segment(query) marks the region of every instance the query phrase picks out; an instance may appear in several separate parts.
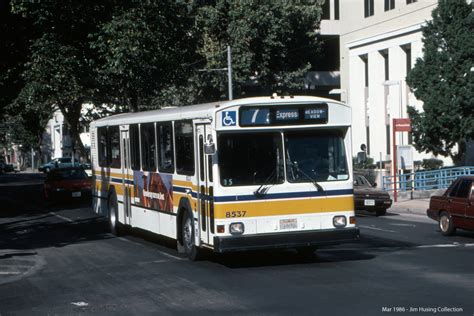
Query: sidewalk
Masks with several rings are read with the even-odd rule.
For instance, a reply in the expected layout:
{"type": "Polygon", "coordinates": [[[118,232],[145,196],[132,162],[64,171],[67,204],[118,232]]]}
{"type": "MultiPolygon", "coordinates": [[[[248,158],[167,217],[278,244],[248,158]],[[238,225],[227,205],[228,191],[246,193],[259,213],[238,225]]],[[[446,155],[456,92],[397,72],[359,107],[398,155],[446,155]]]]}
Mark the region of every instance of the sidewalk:
{"type": "Polygon", "coordinates": [[[394,203],[388,211],[391,212],[396,212],[411,213],[421,215],[426,215],[426,210],[428,209],[429,205],[429,198],[425,198],[421,199],[417,199],[401,201],[394,203]]]}

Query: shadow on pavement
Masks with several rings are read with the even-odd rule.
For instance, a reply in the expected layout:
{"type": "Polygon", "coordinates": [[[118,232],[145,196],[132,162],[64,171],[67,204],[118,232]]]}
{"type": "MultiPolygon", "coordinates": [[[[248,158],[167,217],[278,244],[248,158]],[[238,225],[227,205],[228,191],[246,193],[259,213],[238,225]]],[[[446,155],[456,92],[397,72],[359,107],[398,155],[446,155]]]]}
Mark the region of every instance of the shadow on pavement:
{"type": "Polygon", "coordinates": [[[54,215],[46,215],[34,219],[4,224],[0,226],[0,249],[34,249],[52,247],[63,247],[75,243],[93,240],[98,240],[112,238],[107,232],[107,224],[103,218],[96,217],[68,222],[61,221],[60,219],[56,220],[54,215]]]}

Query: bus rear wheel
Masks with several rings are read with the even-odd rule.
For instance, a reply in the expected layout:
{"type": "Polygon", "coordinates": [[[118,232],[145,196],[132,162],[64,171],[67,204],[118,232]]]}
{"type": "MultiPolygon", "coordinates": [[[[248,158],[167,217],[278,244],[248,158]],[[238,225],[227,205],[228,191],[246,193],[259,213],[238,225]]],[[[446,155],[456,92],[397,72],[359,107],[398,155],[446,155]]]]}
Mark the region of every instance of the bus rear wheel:
{"type": "Polygon", "coordinates": [[[108,209],[108,217],[109,229],[112,234],[116,236],[119,236],[119,232],[118,211],[118,206],[117,197],[114,190],[112,192],[109,197],[107,205],[108,209]]]}
{"type": "Polygon", "coordinates": [[[201,250],[195,245],[194,222],[192,216],[189,211],[186,211],[183,217],[182,222],[182,227],[181,231],[182,235],[182,243],[184,250],[184,252],[189,259],[193,261],[198,261],[201,257],[201,250]]]}

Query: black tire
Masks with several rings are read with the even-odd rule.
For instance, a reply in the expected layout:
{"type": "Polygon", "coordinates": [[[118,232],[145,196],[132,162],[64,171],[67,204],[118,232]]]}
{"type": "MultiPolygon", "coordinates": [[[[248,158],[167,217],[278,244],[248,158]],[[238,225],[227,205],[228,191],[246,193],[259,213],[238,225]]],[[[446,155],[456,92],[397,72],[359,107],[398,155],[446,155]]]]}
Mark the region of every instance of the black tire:
{"type": "Polygon", "coordinates": [[[108,209],[108,214],[109,230],[113,235],[118,236],[120,235],[120,231],[118,217],[118,206],[117,197],[115,191],[112,191],[109,197],[107,205],[108,209]]]}
{"type": "Polygon", "coordinates": [[[184,215],[183,215],[181,231],[182,245],[184,249],[184,252],[188,258],[192,261],[196,261],[201,259],[202,250],[197,247],[194,242],[195,238],[194,229],[194,220],[192,216],[190,211],[185,211],[184,215]]]}
{"type": "Polygon", "coordinates": [[[387,211],[386,209],[377,209],[376,212],[376,216],[382,216],[386,215],[387,211]]]}
{"type": "Polygon", "coordinates": [[[50,172],[50,168],[48,167],[44,169],[44,173],[48,174],[50,172]]]}
{"type": "Polygon", "coordinates": [[[440,231],[441,231],[442,235],[446,236],[450,236],[454,234],[456,230],[452,221],[452,219],[449,213],[444,211],[440,213],[440,214],[438,222],[440,231]]]}

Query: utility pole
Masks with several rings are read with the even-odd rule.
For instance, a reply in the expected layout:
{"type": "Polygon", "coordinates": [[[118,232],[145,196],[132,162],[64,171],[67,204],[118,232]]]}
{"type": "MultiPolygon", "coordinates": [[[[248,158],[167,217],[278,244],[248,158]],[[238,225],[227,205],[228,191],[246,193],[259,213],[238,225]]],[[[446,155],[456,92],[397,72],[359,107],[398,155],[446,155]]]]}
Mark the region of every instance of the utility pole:
{"type": "MultiPolygon", "coordinates": [[[[232,75],[232,63],[231,48],[229,44],[227,47],[227,67],[225,68],[204,69],[202,69],[197,70],[201,72],[220,71],[227,71],[228,81],[228,96],[229,100],[233,100],[233,96],[232,75]]],[[[223,54],[224,51],[219,52],[223,54]]]]}
{"type": "Polygon", "coordinates": [[[233,98],[232,79],[232,65],[231,48],[229,44],[227,47],[227,62],[228,80],[228,94],[229,100],[232,100],[233,98]]]}

